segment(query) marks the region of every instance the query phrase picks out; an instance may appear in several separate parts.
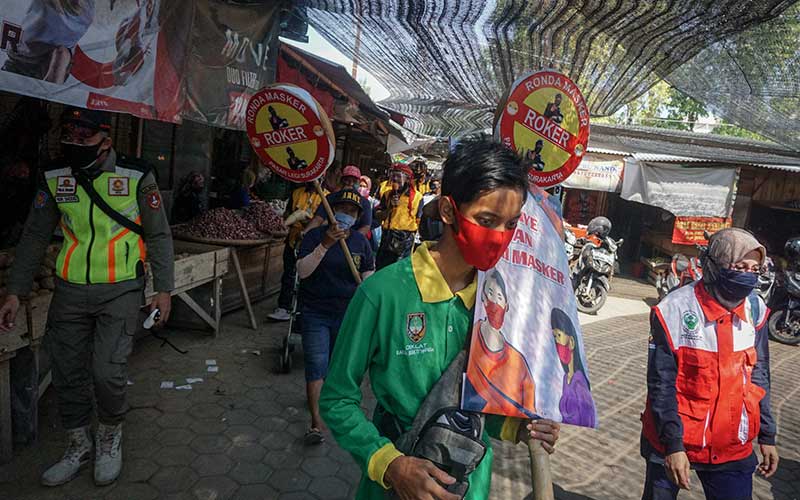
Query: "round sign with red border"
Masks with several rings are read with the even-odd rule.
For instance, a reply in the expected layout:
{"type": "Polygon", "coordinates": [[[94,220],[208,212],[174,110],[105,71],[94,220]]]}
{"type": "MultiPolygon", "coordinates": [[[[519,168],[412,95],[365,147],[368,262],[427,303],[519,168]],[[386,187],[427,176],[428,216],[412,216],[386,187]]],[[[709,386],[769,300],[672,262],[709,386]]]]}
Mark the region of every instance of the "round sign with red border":
{"type": "Polygon", "coordinates": [[[277,84],[262,89],[251,97],[248,103],[245,119],[248,138],[253,148],[263,163],[274,172],[287,180],[298,183],[310,182],[322,176],[334,159],[335,151],[335,141],[331,123],[325,112],[316,100],[305,90],[292,84],[277,84]]]}
{"type": "Polygon", "coordinates": [[[508,98],[502,101],[496,115],[495,134],[497,139],[523,156],[529,167],[529,179],[533,183],[546,189],[561,183],[573,173],[586,153],[589,134],[589,111],[583,96],[577,86],[565,75],[552,71],[539,71],[525,75],[516,81],[508,93],[508,98]]]}

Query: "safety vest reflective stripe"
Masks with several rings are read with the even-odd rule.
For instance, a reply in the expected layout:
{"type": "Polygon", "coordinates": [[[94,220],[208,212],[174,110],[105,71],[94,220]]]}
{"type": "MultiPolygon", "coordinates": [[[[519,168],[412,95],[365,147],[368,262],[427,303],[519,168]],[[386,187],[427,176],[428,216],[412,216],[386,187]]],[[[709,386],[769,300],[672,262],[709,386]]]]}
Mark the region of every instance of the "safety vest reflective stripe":
{"type": "MultiPolygon", "coordinates": [[[[76,284],[99,283],[113,283],[136,278],[141,269],[140,264],[145,258],[145,247],[142,238],[119,224],[101,210],[77,182],[69,168],[45,171],[48,187],[62,215],[61,225],[66,237],[57,261],[62,279],[76,284]]],[[[131,220],[141,223],[137,197],[139,184],[145,172],[117,166],[113,171],[103,172],[92,181],[93,187],[110,207],[131,220]]]]}

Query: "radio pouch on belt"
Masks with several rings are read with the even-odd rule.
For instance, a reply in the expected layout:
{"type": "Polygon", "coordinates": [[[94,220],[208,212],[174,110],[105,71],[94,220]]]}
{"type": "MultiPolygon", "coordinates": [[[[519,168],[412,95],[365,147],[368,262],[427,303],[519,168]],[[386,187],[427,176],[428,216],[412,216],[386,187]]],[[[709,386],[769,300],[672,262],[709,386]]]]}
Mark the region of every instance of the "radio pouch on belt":
{"type": "MultiPolygon", "coordinates": [[[[396,448],[406,455],[426,459],[432,462],[439,468],[456,479],[456,484],[445,486],[447,491],[463,498],[466,494],[469,486],[467,478],[479,465],[486,453],[486,445],[482,440],[485,419],[481,413],[460,410],[461,385],[467,359],[466,350],[457,355],[426,397],[415,416],[411,429],[399,436],[395,442],[396,448]]],[[[390,495],[397,497],[391,489],[390,495]]]]}
{"type": "Polygon", "coordinates": [[[95,189],[92,182],[86,176],[76,172],[75,177],[79,185],[84,189],[91,199],[98,207],[102,211],[113,220],[127,229],[140,236],[143,236],[143,230],[142,226],[131,220],[115,210],[109,205],[95,189]]]}

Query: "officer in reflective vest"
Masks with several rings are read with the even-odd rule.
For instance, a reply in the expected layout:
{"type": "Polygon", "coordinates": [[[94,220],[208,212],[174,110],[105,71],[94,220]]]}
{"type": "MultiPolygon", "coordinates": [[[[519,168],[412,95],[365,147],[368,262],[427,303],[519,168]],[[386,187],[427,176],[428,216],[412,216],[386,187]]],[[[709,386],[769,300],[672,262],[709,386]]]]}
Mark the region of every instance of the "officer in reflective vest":
{"type": "Polygon", "coordinates": [[[642,455],[648,461],[643,500],[675,499],[680,489],[690,489],[690,469],[696,470],[707,498],[722,500],[751,499],[753,476],[756,469],[767,478],[776,472],[779,458],[775,443],[776,425],[771,413],[769,398],[770,390],[767,307],[754,292],[760,268],[766,259],[766,251],[749,232],[730,227],[713,235],[703,259],[704,279],[673,291],[653,309],[647,373],[648,397],[643,417],[642,455]],[[751,443],[757,438],[763,459],[759,465],[751,443]]]}
{"type": "Polygon", "coordinates": [[[159,308],[161,314],[159,323],[163,324],[169,316],[174,279],[173,248],[170,230],[154,175],[136,164],[118,160],[110,135],[110,118],[106,113],[68,107],[62,118],[61,144],[64,160],[45,170],[20,242],[9,278],[8,294],[0,310],[0,334],[13,326],[19,307],[19,296],[28,295],[56,226],[60,226],[64,239],[56,264],[56,286],[49,310],[45,342],[52,364],[53,385],[57,393],[60,414],[67,433],[67,449],[60,461],[43,473],[43,485],[54,486],[69,482],[91,458],[93,445],[90,430],[93,397],[90,391],[93,382],[99,423],[95,437],[94,480],[99,485],[109,484],[119,476],[122,465],[122,423],[126,411],[127,359],[132,349],[134,335],[140,322],[139,313],[143,300],[145,257],[150,262],[156,294],[149,309],[159,308]],[[107,213],[108,209],[124,216],[118,220],[107,213]],[[92,185],[96,198],[89,195],[92,185]]]}

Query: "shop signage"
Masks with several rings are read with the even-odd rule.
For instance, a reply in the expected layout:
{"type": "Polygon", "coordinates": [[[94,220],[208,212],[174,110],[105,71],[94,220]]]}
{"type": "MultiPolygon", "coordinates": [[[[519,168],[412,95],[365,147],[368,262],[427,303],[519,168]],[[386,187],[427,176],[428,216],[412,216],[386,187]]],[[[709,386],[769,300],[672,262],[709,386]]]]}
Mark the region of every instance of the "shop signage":
{"type": "Polygon", "coordinates": [[[300,183],[313,181],[321,176],[332,162],[335,154],[335,141],[332,126],[326,113],[315,99],[305,90],[294,85],[284,83],[267,87],[254,94],[248,104],[245,118],[247,134],[253,148],[263,163],[280,176],[292,182],[300,183]]]}
{"type": "Polygon", "coordinates": [[[694,217],[678,216],[675,220],[672,237],[672,243],[684,245],[707,244],[704,234],[707,231],[710,235],[722,229],[732,227],[732,218],[706,217],[694,217]]]}
{"type": "Polygon", "coordinates": [[[128,113],[144,118],[179,122],[182,106],[180,69],[184,67],[184,58],[189,32],[184,26],[191,26],[191,9],[185,9],[182,3],[153,0],[119,0],[115,2],[18,0],[2,2],[0,13],[0,89],[20,94],[93,109],[128,113]]]}
{"type": "Polygon", "coordinates": [[[538,186],[547,188],[563,182],[575,171],[586,153],[589,134],[589,112],[588,107],[578,87],[566,76],[553,71],[539,71],[522,76],[511,86],[506,99],[502,99],[496,115],[495,136],[501,142],[524,156],[529,165],[529,179],[538,186]]]}
{"type": "Polygon", "coordinates": [[[475,310],[469,358],[463,385],[462,408],[467,410],[525,418],[546,418],[565,423],[587,427],[596,427],[596,409],[590,389],[586,351],[584,346],[558,217],[553,217],[549,199],[534,185],[523,208],[521,218],[509,247],[496,266],[478,277],[479,298],[475,310]]]}
{"type": "Polygon", "coordinates": [[[563,186],[569,189],[579,189],[596,191],[617,192],[621,190],[623,177],[624,165],[623,160],[600,160],[592,158],[591,154],[586,156],[575,171],[568,179],[564,181],[563,186]]]}

